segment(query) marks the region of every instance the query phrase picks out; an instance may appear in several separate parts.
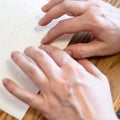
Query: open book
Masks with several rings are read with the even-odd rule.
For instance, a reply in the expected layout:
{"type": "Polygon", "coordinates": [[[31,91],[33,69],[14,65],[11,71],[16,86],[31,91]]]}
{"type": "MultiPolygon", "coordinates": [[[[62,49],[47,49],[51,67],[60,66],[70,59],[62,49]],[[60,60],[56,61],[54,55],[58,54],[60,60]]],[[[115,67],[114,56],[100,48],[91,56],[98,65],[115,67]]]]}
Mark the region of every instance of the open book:
{"type": "MultiPolygon", "coordinates": [[[[59,19],[57,20],[53,21],[52,23],[47,26],[43,27],[37,25],[37,23],[41,17],[43,17],[44,14],[40,9],[44,4],[48,2],[47,0],[0,0],[0,109],[10,114],[16,118],[20,120],[22,119],[26,112],[29,106],[20,101],[10,94],[7,91],[3,86],[2,81],[3,78],[9,78],[13,80],[19,85],[27,89],[37,93],[39,91],[38,90],[34,85],[28,78],[13,62],[10,57],[10,53],[14,50],[17,50],[23,52],[24,49],[29,46],[38,46],[40,45],[40,41],[45,35],[50,28],[56,24],[59,19]]],[[[55,43],[54,44],[61,48],[65,47],[70,39],[72,37],[70,36],[60,38],[62,39],[55,43]]],[[[62,19],[66,16],[64,16],[60,19],[62,19]]]]}

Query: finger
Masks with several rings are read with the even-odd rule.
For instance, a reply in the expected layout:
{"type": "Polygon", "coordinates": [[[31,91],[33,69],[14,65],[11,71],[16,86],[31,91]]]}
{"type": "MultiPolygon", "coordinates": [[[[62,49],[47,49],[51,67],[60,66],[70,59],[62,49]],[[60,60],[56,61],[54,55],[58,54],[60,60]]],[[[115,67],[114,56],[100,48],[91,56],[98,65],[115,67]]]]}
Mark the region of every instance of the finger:
{"type": "Polygon", "coordinates": [[[42,11],[46,12],[54,6],[58,4],[64,0],[50,0],[50,2],[49,2],[45,5],[42,7],[42,11]]]}
{"type": "Polygon", "coordinates": [[[101,56],[104,51],[104,45],[105,47],[104,42],[96,40],[94,40],[88,43],[78,43],[80,44],[71,45],[64,49],[64,50],[74,58],[77,59],[81,59],[90,57],[95,56],[101,56]]]}
{"type": "Polygon", "coordinates": [[[101,70],[97,70],[99,69],[89,61],[84,59],[85,60],[80,60],[78,61],[87,71],[93,75],[98,78],[102,78],[100,77],[104,75],[99,71],[101,70]]]}
{"type": "Polygon", "coordinates": [[[36,62],[36,64],[41,68],[39,69],[43,69],[42,70],[47,77],[52,79],[57,76],[58,76],[58,75],[60,71],[60,70],[59,66],[55,63],[54,59],[53,59],[44,51],[38,48],[32,47],[30,47],[25,50],[25,54],[36,62]]]}
{"type": "Polygon", "coordinates": [[[81,17],[70,18],[65,20],[60,21],[59,23],[50,30],[48,31],[47,35],[43,38],[41,42],[43,43],[41,44],[46,44],[51,42],[60,36],[64,34],[66,34],[78,32],[85,31],[89,32],[93,32],[94,28],[92,25],[93,24],[89,24],[90,22],[89,23],[84,19],[85,18],[81,16],[81,17]]]}
{"type": "Polygon", "coordinates": [[[13,60],[20,68],[35,84],[38,88],[43,89],[45,89],[45,84],[47,81],[47,79],[43,72],[34,64],[29,60],[22,54],[18,52],[13,52],[11,55],[11,56],[13,60]]]}
{"type": "Polygon", "coordinates": [[[89,7],[90,6],[90,2],[82,1],[66,1],[62,2],[51,9],[46,13],[46,14],[39,22],[40,25],[46,25],[52,21],[52,20],[60,17],[65,14],[67,14],[73,16],[77,16],[85,13],[89,7]]]}
{"type": "Polygon", "coordinates": [[[68,74],[72,75],[73,73],[76,74],[76,70],[74,69],[78,69],[79,74],[80,72],[81,78],[84,76],[86,76],[86,71],[82,65],[81,65],[73,59],[67,54],[62,50],[58,48],[50,46],[51,45],[42,45],[41,44],[40,49],[42,49],[48,53],[55,61],[62,69],[63,71],[64,69],[64,74],[68,74]]]}
{"type": "Polygon", "coordinates": [[[42,110],[44,106],[43,105],[43,101],[44,103],[42,96],[37,96],[39,95],[33,94],[33,93],[26,90],[22,88],[21,88],[12,81],[8,79],[4,79],[3,82],[3,84],[8,91],[13,95],[22,101],[34,108],[38,110],[42,111],[42,110]],[[41,107],[38,107],[39,106],[41,107]]]}
{"type": "Polygon", "coordinates": [[[72,62],[72,58],[71,60],[70,56],[60,49],[56,47],[53,47],[49,45],[41,45],[40,48],[41,49],[43,50],[51,56],[57,64],[61,67],[67,63],[72,62]]]}

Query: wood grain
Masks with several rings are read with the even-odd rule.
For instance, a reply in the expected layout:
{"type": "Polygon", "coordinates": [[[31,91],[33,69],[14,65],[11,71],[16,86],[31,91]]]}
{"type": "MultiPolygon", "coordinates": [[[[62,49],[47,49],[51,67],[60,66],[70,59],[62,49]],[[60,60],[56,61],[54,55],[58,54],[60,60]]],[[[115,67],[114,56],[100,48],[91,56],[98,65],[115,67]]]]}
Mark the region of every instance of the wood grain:
{"type": "Polygon", "coordinates": [[[114,104],[114,109],[116,113],[120,108],[120,94],[115,101],[114,104]]]}
{"type": "MultiPolygon", "coordinates": [[[[105,74],[109,79],[111,89],[114,105],[115,111],[117,112],[120,107],[120,54],[117,54],[117,55],[105,57],[99,57],[91,58],[90,60],[105,74]]],[[[30,108],[25,116],[23,120],[45,120],[45,119],[40,113],[35,110],[31,108],[30,108]]],[[[87,33],[76,33],[78,34],[74,37],[70,43],[71,44],[79,42],[77,41],[83,42],[87,42],[88,39],[89,41],[89,34],[87,33]]],[[[0,120],[18,120],[14,118],[6,113],[2,111],[0,111],[0,120]]],[[[115,6],[120,8],[120,0],[105,0],[105,1],[110,3],[115,6]]]]}

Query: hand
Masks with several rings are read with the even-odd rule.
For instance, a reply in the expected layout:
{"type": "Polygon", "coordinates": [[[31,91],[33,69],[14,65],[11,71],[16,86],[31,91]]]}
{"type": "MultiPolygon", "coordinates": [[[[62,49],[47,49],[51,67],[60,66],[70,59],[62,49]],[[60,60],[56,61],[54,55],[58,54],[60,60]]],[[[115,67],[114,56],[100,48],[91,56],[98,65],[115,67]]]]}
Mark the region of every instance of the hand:
{"type": "Polygon", "coordinates": [[[64,34],[74,33],[77,32],[86,31],[91,33],[91,41],[88,43],[80,43],[75,45],[71,45],[66,48],[65,51],[69,53],[73,58],[78,59],[85,58],[93,56],[99,56],[112,55],[120,52],[120,10],[103,1],[99,0],[51,0],[47,5],[43,6],[42,10],[46,13],[44,17],[40,20],[39,24],[42,25],[46,25],[52,21],[52,20],[60,17],[61,16],[65,14],[72,16],[71,18],[62,20],[48,32],[48,34],[43,38],[42,43],[44,44],[49,43],[56,39],[58,37],[64,34]]]}
{"type": "Polygon", "coordinates": [[[73,60],[70,56],[63,51],[57,48],[49,46],[42,45],[40,48],[30,47],[25,50],[25,55],[22,54],[18,52],[13,52],[12,54],[12,58],[14,61],[21,69],[34,83],[39,89],[41,93],[37,95],[18,86],[15,83],[8,79],[4,79],[3,82],[4,85],[9,92],[24,102],[33,107],[42,113],[49,120],[105,120],[115,120],[117,119],[114,112],[112,102],[110,90],[107,78],[96,68],[93,64],[86,60],[81,60],[77,62],[73,60]]]}

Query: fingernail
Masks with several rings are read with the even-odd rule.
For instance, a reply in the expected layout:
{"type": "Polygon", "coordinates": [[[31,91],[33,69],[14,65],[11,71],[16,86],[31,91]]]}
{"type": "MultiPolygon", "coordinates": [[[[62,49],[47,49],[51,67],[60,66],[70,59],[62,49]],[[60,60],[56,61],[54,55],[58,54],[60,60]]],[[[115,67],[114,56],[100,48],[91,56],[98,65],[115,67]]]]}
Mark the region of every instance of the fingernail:
{"type": "Polygon", "coordinates": [[[46,11],[46,6],[44,6],[40,9],[44,12],[46,11]]]}
{"type": "Polygon", "coordinates": [[[38,23],[39,25],[43,26],[44,24],[43,18],[42,17],[38,23]]]}
{"type": "Polygon", "coordinates": [[[4,85],[5,87],[7,83],[11,81],[10,80],[6,78],[2,80],[2,81],[4,85]]]}
{"type": "Polygon", "coordinates": [[[44,12],[47,12],[48,10],[47,4],[45,5],[40,9],[44,12]]]}
{"type": "Polygon", "coordinates": [[[14,59],[16,55],[17,54],[21,53],[17,51],[13,51],[11,54],[12,59],[14,59]]]}
{"type": "Polygon", "coordinates": [[[46,44],[47,40],[47,36],[45,36],[41,41],[42,44],[46,44]]]}

